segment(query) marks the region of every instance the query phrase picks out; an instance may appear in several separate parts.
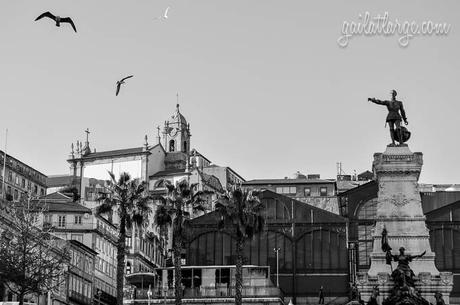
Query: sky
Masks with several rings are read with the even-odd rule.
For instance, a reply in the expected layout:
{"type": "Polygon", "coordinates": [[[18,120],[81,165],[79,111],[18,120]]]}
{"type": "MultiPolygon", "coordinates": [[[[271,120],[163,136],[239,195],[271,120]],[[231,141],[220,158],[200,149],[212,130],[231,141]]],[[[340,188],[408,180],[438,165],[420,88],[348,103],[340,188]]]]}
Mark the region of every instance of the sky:
{"type": "Polygon", "coordinates": [[[5,131],[8,127],[8,153],[48,175],[69,173],[68,157],[71,143],[85,139],[84,129],[89,128],[91,145],[99,151],[142,146],[145,133],[154,144],[157,125],[162,125],[174,111],[178,91],[181,111],[191,125],[191,145],[216,164],[231,167],[246,179],[286,177],[298,171],[307,174],[321,174],[321,178],[335,178],[336,163],[341,161],[343,172],[350,174],[371,169],[374,152],[383,152],[390,141],[385,122],[387,111],[384,107],[367,102],[368,97],[390,99],[390,90],[396,89],[405,107],[412,136],[408,143],[411,150],[424,152],[424,163],[420,181],[426,183],[460,183],[458,120],[460,109],[458,90],[460,70],[460,34],[459,1],[292,1],[254,0],[250,1],[196,0],[78,0],[11,0],[0,3],[0,149],[5,150],[5,131]],[[406,47],[399,46],[398,35],[353,36],[345,48],[337,44],[344,22],[358,21],[367,12],[374,16],[388,12],[390,20],[446,22],[452,26],[447,36],[415,36],[406,47]],[[34,18],[46,11],[73,18],[79,33],[74,33],[68,23],[57,27],[48,18],[35,22],[34,18]],[[134,74],[121,89],[119,96],[115,96],[115,84],[118,79],[134,74]],[[166,21],[155,20],[168,6],[169,17],[166,21]]]}

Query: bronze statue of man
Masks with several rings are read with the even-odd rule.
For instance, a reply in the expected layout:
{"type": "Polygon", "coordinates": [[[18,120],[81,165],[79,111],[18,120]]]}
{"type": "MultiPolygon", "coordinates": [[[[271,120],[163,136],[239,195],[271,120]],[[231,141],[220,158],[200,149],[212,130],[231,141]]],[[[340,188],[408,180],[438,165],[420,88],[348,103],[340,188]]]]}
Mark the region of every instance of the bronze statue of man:
{"type": "Polygon", "coordinates": [[[426,251],[419,255],[405,255],[405,249],[406,248],[402,247],[398,250],[401,252],[397,255],[391,255],[394,261],[398,262],[397,269],[393,271],[392,276],[395,282],[397,282],[400,286],[404,286],[404,284],[409,286],[414,287],[414,281],[413,283],[414,274],[412,270],[409,266],[409,264],[413,259],[422,257],[425,255],[426,251]]]}
{"type": "Polygon", "coordinates": [[[391,140],[392,140],[392,146],[395,146],[395,129],[398,134],[396,135],[397,139],[396,140],[402,145],[404,141],[404,136],[403,131],[401,127],[401,120],[403,119],[406,125],[408,125],[408,123],[402,101],[396,100],[397,92],[393,89],[391,93],[393,98],[390,101],[386,100],[382,101],[375,98],[368,98],[368,100],[376,104],[383,105],[387,106],[388,112],[387,116],[386,121],[389,124],[391,140]]]}

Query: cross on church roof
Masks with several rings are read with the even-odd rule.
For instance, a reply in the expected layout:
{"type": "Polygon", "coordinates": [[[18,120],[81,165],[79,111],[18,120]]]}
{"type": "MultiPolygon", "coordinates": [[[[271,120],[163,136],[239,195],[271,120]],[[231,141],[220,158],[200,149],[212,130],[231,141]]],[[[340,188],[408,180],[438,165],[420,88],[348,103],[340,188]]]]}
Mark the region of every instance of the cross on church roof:
{"type": "Polygon", "coordinates": [[[90,132],[88,127],[85,131],[86,135],[86,142],[89,142],[89,136],[90,132]]]}

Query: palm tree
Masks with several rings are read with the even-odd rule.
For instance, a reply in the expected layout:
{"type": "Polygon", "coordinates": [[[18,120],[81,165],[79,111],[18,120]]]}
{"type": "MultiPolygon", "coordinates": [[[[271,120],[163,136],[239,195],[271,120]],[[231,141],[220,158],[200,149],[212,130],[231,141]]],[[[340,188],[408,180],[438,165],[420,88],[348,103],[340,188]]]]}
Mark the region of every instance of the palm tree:
{"type": "Polygon", "coordinates": [[[155,197],[159,201],[155,216],[155,224],[161,228],[172,227],[172,235],[175,274],[175,281],[174,285],[175,291],[175,305],[182,305],[182,292],[181,255],[184,246],[183,242],[187,226],[191,217],[191,212],[204,211],[206,201],[202,196],[210,192],[204,191],[195,191],[198,184],[191,184],[186,180],[182,180],[174,186],[169,180],[161,180],[158,185],[164,185],[168,193],[164,196],[155,197]]]}
{"type": "Polygon", "coordinates": [[[243,257],[243,253],[246,241],[253,238],[257,233],[262,231],[264,226],[264,218],[261,214],[263,206],[258,197],[258,192],[254,191],[243,190],[239,186],[219,197],[216,203],[215,208],[220,217],[218,226],[221,230],[228,229],[236,236],[236,251],[237,257],[236,262],[235,285],[235,305],[242,305],[242,292],[243,278],[242,273],[243,257]]]}
{"type": "Polygon", "coordinates": [[[124,274],[126,250],[126,231],[131,229],[134,223],[139,227],[148,225],[148,217],[151,211],[148,202],[150,198],[147,192],[148,188],[146,182],[131,178],[129,174],[125,172],[120,174],[118,182],[113,173],[109,172],[111,180],[107,181],[106,191],[100,194],[98,200],[103,203],[96,210],[97,214],[104,214],[112,212],[118,213],[119,221],[119,237],[117,243],[117,272],[116,276],[117,288],[117,305],[123,305],[123,294],[124,274]]]}

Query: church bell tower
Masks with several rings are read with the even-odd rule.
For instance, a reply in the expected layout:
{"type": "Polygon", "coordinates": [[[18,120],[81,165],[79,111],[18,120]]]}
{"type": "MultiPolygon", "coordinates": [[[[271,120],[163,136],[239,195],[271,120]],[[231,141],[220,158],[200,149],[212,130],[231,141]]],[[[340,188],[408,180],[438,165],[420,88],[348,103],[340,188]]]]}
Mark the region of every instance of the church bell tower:
{"type": "Polygon", "coordinates": [[[169,120],[165,122],[163,133],[163,144],[167,153],[180,152],[184,153],[189,154],[190,150],[190,126],[187,122],[185,118],[180,112],[179,104],[176,105],[176,110],[169,120]]]}

